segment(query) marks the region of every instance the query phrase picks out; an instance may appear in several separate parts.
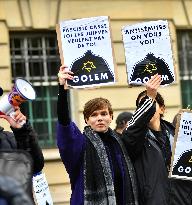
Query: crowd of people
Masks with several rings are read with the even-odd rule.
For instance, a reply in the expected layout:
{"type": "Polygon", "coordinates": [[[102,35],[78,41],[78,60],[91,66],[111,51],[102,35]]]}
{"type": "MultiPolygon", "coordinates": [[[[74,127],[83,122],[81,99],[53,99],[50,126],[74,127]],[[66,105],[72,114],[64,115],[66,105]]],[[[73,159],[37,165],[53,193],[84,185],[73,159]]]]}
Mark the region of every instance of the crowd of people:
{"type": "MultiPolygon", "coordinates": [[[[115,130],[110,127],[113,117],[113,111],[111,103],[108,99],[101,97],[94,98],[85,103],[83,111],[84,120],[86,125],[82,133],[70,117],[68,103],[68,97],[67,80],[73,80],[73,72],[70,71],[67,66],[61,66],[58,72],[58,90],[57,113],[58,117],[57,128],[57,145],[63,162],[70,179],[71,189],[70,205],[160,205],[192,205],[192,182],[187,180],[176,179],[168,177],[171,165],[172,149],[172,144],[174,140],[175,130],[175,120],[171,123],[163,119],[165,108],[165,103],[162,95],[158,92],[161,82],[161,76],[156,74],[146,83],[145,88],[138,96],[136,100],[136,110],[133,112],[122,112],[117,116],[115,130]]],[[[37,134],[32,127],[17,105],[14,117],[1,114],[0,118],[7,121],[10,125],[12,132],[5,131],[0,126],[0,156],[8,150],[16,154],[20,149],[25,153],[31,167],[31,181],[33,175],[42,171],[44,164],[44,159],[42,151],[38,143],[38,139],[37,134]]],[[[5,205],[10,204],[29,205],[34,204],[31,182],[27,187],[21,187],[19,180],[15,180],[13,176],[5,176],[0,173],[0,204],[5,205]],[[9,191],[9,194],[5,194],[5,190],[9,191]]],[[[15,172],[18,172],[15,166],[15,172]]]]}
{"type": "Polygon", "coordinates": [[[85,103],[83,113],[86,125],[82,133],[74,122],[70,119],[67,98],[68,93],[67,86],[67,80],[73,80],[73,73],[69,70],[67,66],[61,66],[58,73],[59,81],[58,109],[57,138],[57,143],[61,158],[69,175],[72,191],[70,205],[93,204],[102,204],[133,205],[137,204],[142,205],[192,205],[192,181],[169,178],[168,175],[170,170],[172,151],[172,144],[174,139],[175,129],[174,125],[163,119],[165,108],[164,99],[158,91],[161,83],[161,76],[157,74],[153,76],[146,84],[145,90],[140,93],[136,100],[136,110],[132,113],[121,113],[117,118],[116,122],[117,126],[113,131],[110,127],[113,117],[113,110],[110,102],[104,98],[94,98],[85,103]]]}

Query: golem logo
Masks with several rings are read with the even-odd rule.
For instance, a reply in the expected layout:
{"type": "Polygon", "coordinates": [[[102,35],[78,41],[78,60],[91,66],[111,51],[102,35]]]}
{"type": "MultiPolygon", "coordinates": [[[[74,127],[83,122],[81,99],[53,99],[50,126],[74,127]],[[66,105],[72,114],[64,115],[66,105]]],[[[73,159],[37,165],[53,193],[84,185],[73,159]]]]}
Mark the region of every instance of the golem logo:
{"type": "Polygon", "coordinates": [[[184,171],[187,175],[188,174],[192,171],[191,167],[186,167],[184,170],[183,166],[181,166],[178,168],[178,172],[183,173],[184,171]]]}

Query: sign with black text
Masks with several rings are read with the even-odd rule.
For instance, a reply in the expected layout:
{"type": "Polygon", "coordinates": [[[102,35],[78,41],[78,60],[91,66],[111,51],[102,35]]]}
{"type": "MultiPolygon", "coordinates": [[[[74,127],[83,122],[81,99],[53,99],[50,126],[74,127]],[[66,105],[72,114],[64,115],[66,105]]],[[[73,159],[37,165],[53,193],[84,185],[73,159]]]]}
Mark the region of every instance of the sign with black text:
{"type": "Polygon", "coordinates": [[[162,80],[161,85],[167,85],[175,81],[175,72],[173,62],[173,58],[170,35],[168,22],[165,20],[157,20],[159,21],[154,21],[139,23],[137,24],[124,26],[122,29],[122,33],[125,52],[127,72],[128,74],[128,83],[131,85],[142,85],[146,83],[151,77],[157,73],[162,76],[162,80]]]}
{"type": "Polygon", "coordinates": [[[36,200],[37,204],[40,205],[53,205],[53,203],[52,198],[50,193],[48,184],[44,173],[40,173],[35,176],[33,176],[33,187],[34,193],[36,200]]]}
{"type": "Polygon", "coordinates": [[[172,151],[172,162],[170,172],[170,177],[192,180],[192,112],[190,111],[185,111],[181,113],[181,118],[177,125],[176,134],[174,141],[174,148],[172,151]]]}
{"type": "Polygon", "coordinates": [[[57,36],[60,53],[61,62],[69,67],[69,68],[74,74],[74,80],[68,80],[68,85],[75,88],[86,87],[98,86],[112,84],[115,82],[115,70],[113,53],[111,36],[109,20],[109,17],[105,16],[100,16],[98,17],[94,17],[71,20],[62,21],[58,24],[56,28],[57,32],[57,36]]]}

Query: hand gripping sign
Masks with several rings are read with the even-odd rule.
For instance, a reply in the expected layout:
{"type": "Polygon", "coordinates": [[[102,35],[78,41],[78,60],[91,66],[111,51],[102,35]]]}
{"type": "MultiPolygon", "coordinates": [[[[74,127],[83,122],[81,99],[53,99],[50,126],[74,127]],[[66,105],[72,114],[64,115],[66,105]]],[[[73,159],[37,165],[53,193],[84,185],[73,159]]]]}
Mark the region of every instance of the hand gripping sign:
{"type": "Polygon", "coordinates": [[[61,63],[68,66],[70,70],[74,73],[74,77],[73,81],[69,79],[67,82],[70,87],[76,88],[80,88],[98,86],[111,84],[115,83],[115,66],[111,35],[109,16],[100,16],[94,17],[61,21],[56,27],[58,44],[60,53],[61,63]]]}

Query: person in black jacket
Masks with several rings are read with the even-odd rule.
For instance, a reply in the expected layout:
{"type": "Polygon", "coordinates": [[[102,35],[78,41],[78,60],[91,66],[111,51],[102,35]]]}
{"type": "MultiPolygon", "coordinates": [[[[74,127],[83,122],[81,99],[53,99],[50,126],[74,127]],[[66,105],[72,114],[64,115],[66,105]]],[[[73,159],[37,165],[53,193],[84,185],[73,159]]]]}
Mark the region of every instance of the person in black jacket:
{"type": "Polygon", "coordinates": [[[125,144],[134,164],[137,176],[139,187],[139,194],[140,204],[145,205],[191,205],[190,186],[188,187],[189,182],[173,179],[169,179],[168,176],[171,160],[171,147],[173,140],[175,127],[172,124],[162,119],[165,109],[164,100],[157,90],[161,82],[161,76],[157,74],[151,78],[146,85],[146,90],[140,93],[136,101],[137,108],[123,133],[123,137],[122,139],[125,144]]]}
{"type": "Polygon", "coordinates": [[[4,128],[0,126],[0,149],[6,149],[6,150],[10,149],[12,150],[17,149],[21,149],[26,151],[29,152],[33,160],[33,173],[36,174],[42,170],[44,166],[44,159],[42,151],[38,143],[37,136],[36,132],[34,130],[31,126],[29,122],[26,118],[21,112],[19,108],[20,107],[16,107],[15,114],[15,121],[12,117],[5,115],[0,115],[0,118],[8,121],[10,125],[13,132],[5,131],[4,132],[4,128]],[[25,120],[25,124],[23,126],[19,123],[25,120]]]}
{"type": "MultiPolygon", "coordinates": [[[[13,118],[9,116],[1,114],[0,119],[5,120],[10,124],[10,129],[11,127],[12,131],[13,132],[5,131],[3,127],[0,126],[0,149],[1,151],[6,150],[21,150],[25,151],[30,154],[31,157],[33,162],[32,169],[33,174],[36,174],[42,170],[44,166],[44,159],[42,151],[38,143],[37,135],[33,128],[31,126],[29,122],[26,118],[21,112],[19,107],[15,107],[15,111],[14,116],[13,118]]],[[[32,186],[30,196],[32,197],[32,186]]]]}
{"type": "Polygon", "coordinates": [[[127,126],[128,121],[130,120],[133,114],[130,112],[122,112],[117,116],[116,121],[116,126],[114,130],[116,134],[120,137],[122,136],[122,133],[123,131],[127,126]]]}
{"type": "Polygon", "coordinates": [[[18,182],[11,177],[5,176],[0,176],[0,205],[33,205],[33,203],[30,198],[25,192],[23,188],[22,188],[18,182]]]}

